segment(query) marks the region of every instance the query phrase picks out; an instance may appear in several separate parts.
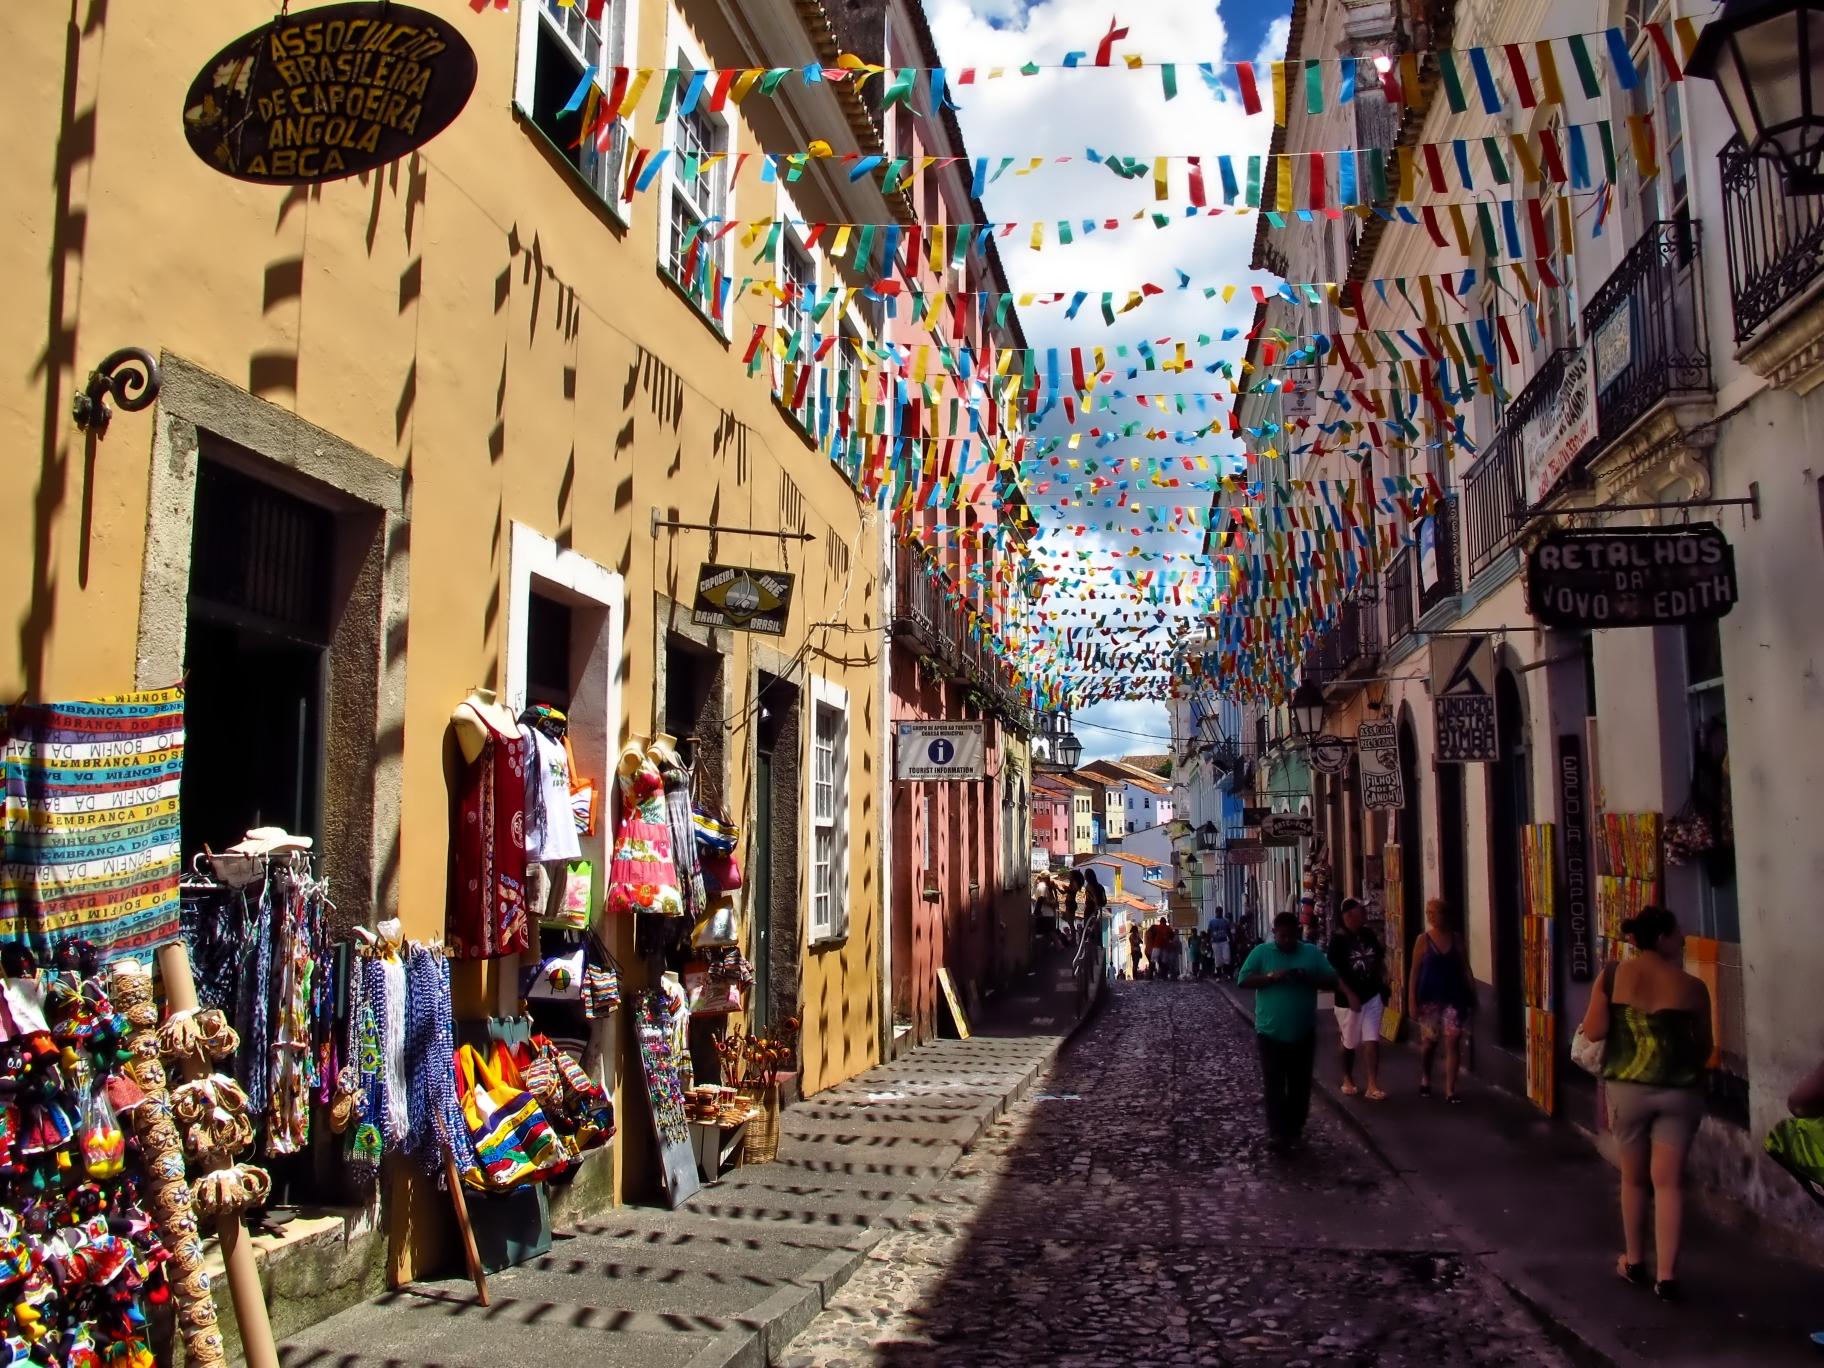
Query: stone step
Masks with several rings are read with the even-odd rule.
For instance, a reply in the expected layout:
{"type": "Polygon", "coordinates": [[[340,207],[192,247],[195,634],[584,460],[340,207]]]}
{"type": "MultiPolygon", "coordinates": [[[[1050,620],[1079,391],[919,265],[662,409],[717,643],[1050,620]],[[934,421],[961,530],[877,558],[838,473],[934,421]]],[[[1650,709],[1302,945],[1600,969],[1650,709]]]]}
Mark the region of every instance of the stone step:
{"type": "Polygon", "coordinates": [[[487,1309],[475,1305],[473,1287],[465,1284],[466,1296],[447,1297],[412,1291],[396,1292],[340,1314],[288,1338],[279,1354],[284,1368],[499,1368],[587,1363],[588,1368],[681,1368],[716,1341],[713,1331],[675,1328],[655,1317],[637,1320],[625,1314],[495,1296],[487,1309]]]}

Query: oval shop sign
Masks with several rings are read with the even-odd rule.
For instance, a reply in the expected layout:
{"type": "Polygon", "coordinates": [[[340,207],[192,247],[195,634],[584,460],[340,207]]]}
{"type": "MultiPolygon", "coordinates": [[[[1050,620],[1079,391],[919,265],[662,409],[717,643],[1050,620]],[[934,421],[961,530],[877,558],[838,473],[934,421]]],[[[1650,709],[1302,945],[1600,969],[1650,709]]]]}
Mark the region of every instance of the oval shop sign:
{"type": "Polygon", "coordinates": [[[314,184],[339,179],[390,164],[428,142],[456,119],[474,89],[478,72],[474,52],[452,25],[437,16],[398,3],[342,3],[287,15],[228,44],[203,68],[186,95],[183,118],[186,138],[197,155],[214,169],[241,180],[268,185],[314,184]]]}

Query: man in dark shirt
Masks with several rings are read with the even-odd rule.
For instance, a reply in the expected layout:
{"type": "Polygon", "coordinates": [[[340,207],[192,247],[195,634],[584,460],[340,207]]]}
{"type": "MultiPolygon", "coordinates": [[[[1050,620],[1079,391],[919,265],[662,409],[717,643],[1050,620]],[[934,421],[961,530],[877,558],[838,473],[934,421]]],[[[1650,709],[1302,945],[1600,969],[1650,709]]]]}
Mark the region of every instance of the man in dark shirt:
{"type": "Polygon", "coordinates": [[[1354,1078],[1355,1055],[1359,1049],[1366,1059],[1367,1099],[1378,1101],[1386,1097],[1378,1078],[1379,1046],[1387,986],[1386,952],[1378,936],[1366,924],[1365,909],[1358,899],[1346,899],[1340,908],[1341,926],[1329,942],[1327,956],[1337,976],[1335,1009],[1341,1037],[1342,1092],[1349,1097],[1359,1094],[1354,1078]]]}

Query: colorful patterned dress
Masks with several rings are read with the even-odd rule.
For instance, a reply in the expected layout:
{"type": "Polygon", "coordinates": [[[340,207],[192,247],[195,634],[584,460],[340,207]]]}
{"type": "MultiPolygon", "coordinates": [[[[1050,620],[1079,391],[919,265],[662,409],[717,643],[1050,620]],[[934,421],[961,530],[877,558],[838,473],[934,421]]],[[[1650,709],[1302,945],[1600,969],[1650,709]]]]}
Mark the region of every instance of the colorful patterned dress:
{"type": "Polygon", "coordinates": [[[657,766],[631,744],[623,752],[616,774],[621,796],[621,819],[610,865],[607,910],[611,913],[644,912],[676,917],[685,914],[674,860],[664,781],[657,766]]]}
{"type": "Polygon", "coordinates": [[[481,711],[466,703],[488,735],[479,757],[466,766],[459,780],[455,857],[456,877],[450,913],[449,945],[457,959],[486,959],[524,952],[529,946],[529,921],[523,902],[527,869],[525,844],[526,744],[520,729],[496,730],[481,711]]]}

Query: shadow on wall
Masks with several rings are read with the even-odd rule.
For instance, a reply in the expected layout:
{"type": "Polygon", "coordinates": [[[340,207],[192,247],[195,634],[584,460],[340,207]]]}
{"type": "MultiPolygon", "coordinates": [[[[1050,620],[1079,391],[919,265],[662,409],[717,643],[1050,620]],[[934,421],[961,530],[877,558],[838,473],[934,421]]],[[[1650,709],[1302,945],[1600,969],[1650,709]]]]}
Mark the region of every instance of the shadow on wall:
{"type": "MultiPolygon", "coordinates": [[[[65,47],[53,187],[54,209],[47,270],[45,344],[31,376],[43,388],[39,480],[33,503],[33,562],[30,600],[19,624],[20,663],[27,698],[42,694],[48,640],[60,586],[52,566],[56,528],[69,494],[72,425],[68,413],[73,395],[78,336],[71,318],[72,282],[80,276],[86,247],[87,215],[73,208],[78,173],[95,157],[97,105],[78,106],[83,38],[105,28],[108,0],[91,0],[86,18],[79,22],[77,0],[71,0],[65,47]]],[[[83,471],[83,514],[78,560],[79,584],[86,584],[96,443],[92,437],[87,441],[83,471]]]]}

